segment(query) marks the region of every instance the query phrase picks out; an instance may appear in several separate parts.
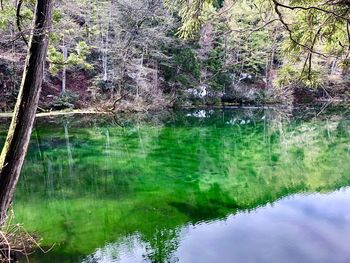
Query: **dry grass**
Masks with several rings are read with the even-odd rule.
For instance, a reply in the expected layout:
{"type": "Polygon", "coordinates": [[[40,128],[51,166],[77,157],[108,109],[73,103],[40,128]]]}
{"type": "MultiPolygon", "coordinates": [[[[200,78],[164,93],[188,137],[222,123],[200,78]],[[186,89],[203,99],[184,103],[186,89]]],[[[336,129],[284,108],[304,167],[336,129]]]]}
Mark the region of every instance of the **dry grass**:
{"type": "Polygon", "coordinates": [[[18,224],[12,224],[13,214],[12,212],[7,221],[7,223],[0,231],[0,263],[6,262],[10,263],[17,262],[19,257],[25,257],[28,263],[30,262],[28,256],[36,250],[39,249],[43,252],[46,253],[50,251],[45,251],[40,247],[38,238],[30,234],[26,231],[22,225],[18,224]]]}

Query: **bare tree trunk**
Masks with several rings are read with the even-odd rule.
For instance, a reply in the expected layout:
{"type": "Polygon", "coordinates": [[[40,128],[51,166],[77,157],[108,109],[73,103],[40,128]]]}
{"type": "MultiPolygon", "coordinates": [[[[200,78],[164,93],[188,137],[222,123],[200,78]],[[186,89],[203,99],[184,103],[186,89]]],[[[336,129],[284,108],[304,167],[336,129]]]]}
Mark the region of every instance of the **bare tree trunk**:
{"type": "Polygon", "coordinates": [[[140,65],[137,76],[137,85],[136,94],[136,98],[139,98],[140,88],[140,83],[143,66],[144,60],[144,52],[145,52],[143,48],[141,59],[140,61],[140,65]]]}
{"type": "Polygon", "coordinates": [[[29,143],[38,103],[41,89],[45,60],[46,60],[51,22],[52,0],[37,0],[35,11],[34,22],[24,71],[21,85],[14,113],[5,144],[0,157],[0,227],[4,224],[6,219],[6,215],[11,203],[12,199],[20,174],[29,143]]]}
{"type": "Polygon", "coordinates": [[[62,87],[61,94],[64,94],[66,91],[66,76],[67,68],[66,64],[68,59],[68,50],[66,46],[64,40],[63,43],[63,47],[62,45],[63,55],[64,63],[62,73],[62,87]]]}
{"type": "Polygon", "coordinates": [[[106,36],[104,42],[104,47],[102,60],[103,62],[103,70],[104,72],[103,77],[103,81],[106,82],[108,81],[108,61],[109,43],[109,33],[111,25],[112,16],[112,12],[113,6],[112,7],[113,1],[110,2],[108,20],[108,24],[106,32],[106,36]]]}

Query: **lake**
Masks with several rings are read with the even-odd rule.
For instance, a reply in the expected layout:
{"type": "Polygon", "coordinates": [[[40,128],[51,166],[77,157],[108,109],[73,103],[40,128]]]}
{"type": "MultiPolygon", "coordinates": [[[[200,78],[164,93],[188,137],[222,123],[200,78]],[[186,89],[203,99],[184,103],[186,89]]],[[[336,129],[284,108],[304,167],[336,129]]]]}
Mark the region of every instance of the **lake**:
{"type": "MultiPolygon", "coordinates": [[[[81,263],[134,262],[264,262],[268,263],[301,262],[350,262],[350,160],[350,114],[347,108],[316,108],[290,110],[249,108],[245,109],[193,109],[156,114],[123,116],[97,115],[63,116],[38,119],[32,137],[31,143],[14,202],[15,221],[22,223],[29,232],[42,237],[41,245],[46,249],[54,245],[53,249],[45,254],[39,251],[30,256],[31,262],[77,262],[81,263]]],[[[6,131],[2,124],[0,134],[2,145],[6,131]]]]}

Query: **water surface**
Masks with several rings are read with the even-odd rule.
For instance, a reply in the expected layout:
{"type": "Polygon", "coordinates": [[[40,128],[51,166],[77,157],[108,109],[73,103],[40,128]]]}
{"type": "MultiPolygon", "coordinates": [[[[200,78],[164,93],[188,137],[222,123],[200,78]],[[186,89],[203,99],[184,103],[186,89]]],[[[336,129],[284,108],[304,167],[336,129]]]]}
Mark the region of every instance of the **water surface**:
{"type": "MultiPolygon", "coordinates": [[[[16,221],[23,223],[26,229],[41,236],[43,247],[55,246],[49,254],[35,253],[31,259],[36,262],[254,262],[350,262],[350,252],[347,248],[350,241],[350,135],[350,120],[347,112],[315,109],[299,111],[285,111],[270,109],[233,109],[229,110],[193,110],[166,113],[159,115],[117,117],[100,116],[59,117],[48,119],[38,119],[14,204],[16,221]]],[[[0,135],[3,141],[5,130],[1,129],[0,135]]]]}

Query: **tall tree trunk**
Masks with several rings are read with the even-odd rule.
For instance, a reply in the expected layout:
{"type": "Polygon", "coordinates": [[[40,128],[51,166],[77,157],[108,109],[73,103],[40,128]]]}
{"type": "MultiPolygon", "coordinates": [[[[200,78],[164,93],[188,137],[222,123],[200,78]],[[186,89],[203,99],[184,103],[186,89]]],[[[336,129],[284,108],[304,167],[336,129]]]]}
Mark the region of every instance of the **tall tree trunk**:
{"type": "MultiPolygon", "coordinates": [[[[67,68],[65,64],[63,65],[62,76],[62,85],[61,94],[67,93],[66,92],[66,84],[67,68]]],[[[67,59],[67,48],[65,47],[63,47],[63,51],[64,63],[66,63],[67,59]]]]}
{"type": "Polygon", "coordinates": [[[103,81],[106,82],[108,81],[108,61],[109,43],[109,34],[111,26],[113,3],[111,0],[109,8],[108,23],[106,32],[106,36],[104,40],[102,40],[104,47],[102,60],[103,62],[103,70],[104,72],[103,77],[103,81]]]}
{"type": "Polygon", "coordinates": [[[66,91],[66,78],[67,68],[66,64],[68,59],[68,47],[67,49],[64,39],[63,42],[62,48],[63,54],[63,61],[64,63],[62,73],[62,85],[61,94],[64,94],[66,91]]]}
{"type": "Polygon", "coordinates": [[[6,141],[0,157],[0,227],[4,224],[6,219],[6,215],[11,203],[12,199],[20,174],[29,143],[38,103],[41,89],[44,69],[44,64],[46,59],[49,39],[49,31],[51,27],[51,22],[52,0],[37,0],[34,17],[33,26],[25,67],[17,101],[6,141]]]}

